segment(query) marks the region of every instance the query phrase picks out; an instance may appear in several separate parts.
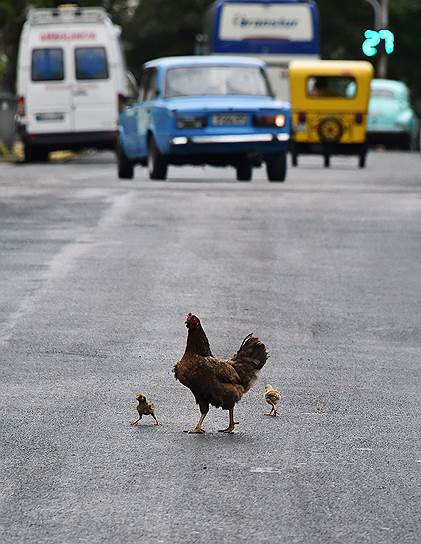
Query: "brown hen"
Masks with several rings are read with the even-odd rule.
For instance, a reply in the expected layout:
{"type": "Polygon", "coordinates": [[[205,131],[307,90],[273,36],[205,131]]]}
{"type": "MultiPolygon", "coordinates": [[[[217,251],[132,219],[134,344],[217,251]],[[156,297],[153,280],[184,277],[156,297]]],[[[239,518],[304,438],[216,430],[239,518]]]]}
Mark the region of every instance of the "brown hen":
{"type": "Polygon", "coordinates": [[[244,339],[238,351],[229,359],[219,359],[213,356],[205,333],[198,317],[189,313],[185,322],[188,332],[186,348],[182,359],[174,366],[175,378],[191,390],[200,409],[201,415],[196,427],[188,432],[195,433],[203,433],[202,425],[211,405],[229,411],[229,426],[220,432],[232,433],[237,422],[234,421],[234,406],[250,388],[256,380],[258,371],[266,364],[269,354],[264,344],[256,337],[250,334],[244,339]]]}

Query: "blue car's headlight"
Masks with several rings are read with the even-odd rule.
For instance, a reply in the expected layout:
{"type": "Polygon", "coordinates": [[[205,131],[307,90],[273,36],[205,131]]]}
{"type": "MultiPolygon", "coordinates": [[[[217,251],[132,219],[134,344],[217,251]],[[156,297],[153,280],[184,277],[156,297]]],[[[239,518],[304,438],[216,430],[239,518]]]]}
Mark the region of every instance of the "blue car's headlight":
{"type": "Polygon", "coordinates": [[[176,127],[180,129],[193,128],[197,128],[197,129],[205,127],[207,125],[207,121],[206,117],[202,116],[178,116],[176,119],[176,127]]]}
{"type": "Polygon", "coordinates": [[[260,127],[266,127],[281,128],[285,126],[286,122],[286,116],[283,114],[277,114],[275,115],[256,115],[254,121],[255,126],[260,127]]]}

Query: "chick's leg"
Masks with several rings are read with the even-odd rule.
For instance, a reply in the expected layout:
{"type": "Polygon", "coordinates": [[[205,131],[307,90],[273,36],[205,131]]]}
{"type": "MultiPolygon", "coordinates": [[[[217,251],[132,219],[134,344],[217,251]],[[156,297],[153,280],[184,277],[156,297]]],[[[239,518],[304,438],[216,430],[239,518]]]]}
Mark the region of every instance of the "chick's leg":
{"type": "Polygon", "coordinates": [[[232,408],[230,409],[229,410],[229,425],[226,429],[220,430],[218,431],[220,432],[231,433],[234,431],[235,425],[237,425],[240,423],[234,421],[234,409],[232,408]]]}
{"type": "Polygon", "coordinates": [[[138,422],[142,419],[142,415],[139,415],[139,418],[136,420],[132,422],[130,422],[130,425],[135,426],[133,425],[137,425],[138,422]]]}
{"type": "Polygon", "coordinates": [[[276,410],[275,405],[271,402],[267,402],[271,405],[271,409],[269,413],[268,413],[264,415],[271,416],[276,415],[276,410]],[[275,411],[275,415],[274,413],[275,411]]]}
{"type": "Polygon", "coordinates": [[[155,425],[160,425],[160,424],[157,419],[154,413],[151,414],[155,421],[156,422],[155,425]]]}

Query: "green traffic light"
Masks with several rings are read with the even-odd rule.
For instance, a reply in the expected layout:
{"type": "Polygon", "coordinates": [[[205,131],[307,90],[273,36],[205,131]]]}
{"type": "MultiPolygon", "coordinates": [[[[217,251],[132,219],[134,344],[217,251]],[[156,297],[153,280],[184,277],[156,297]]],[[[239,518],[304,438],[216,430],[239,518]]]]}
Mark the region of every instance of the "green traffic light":
{"type": "Polygon", "coordinates": [[[375,56],[378,52],[378,47],[383,39],[384,43],[384,48],[385,52],[389,55],[393,53],[395,48],[394,45],[395,40],[393,32],[387,29],[382,29],[378,31],[372,30],[366,30],[364,33],[365,40],[362,44],[362,51],[367,57],[371,57],[375,56]]]}
{"type": "Polygon", "coordinates": [[[394,35],[390,30],[386,29],[383,29],[379,31],[380,40],[381,39],[383,39],[385,43],[385,53],[389,55],[393,53],[394,49],[394,35]]]}

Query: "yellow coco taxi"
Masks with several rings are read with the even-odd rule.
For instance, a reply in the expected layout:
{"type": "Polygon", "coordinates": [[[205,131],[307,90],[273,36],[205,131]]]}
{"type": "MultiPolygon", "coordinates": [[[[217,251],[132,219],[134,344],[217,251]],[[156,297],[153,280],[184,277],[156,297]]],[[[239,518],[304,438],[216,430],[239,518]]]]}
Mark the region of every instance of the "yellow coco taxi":
{"type": "Polygon", "coordinates": [[[304,61],[292,61],[289,68],[289,76],[291,92],[293,140],[291,146],[293,167],[298,165],[298,154],[321,154],[324,158],[324,165],[329,168],[331,155],[358,155],[360,168],[365,166],[367,150],[366,135],[368,105],[370,93],[370,83],[373,76],[373,67],[368,61],[340,61],[336,60],[304,61]]]}

